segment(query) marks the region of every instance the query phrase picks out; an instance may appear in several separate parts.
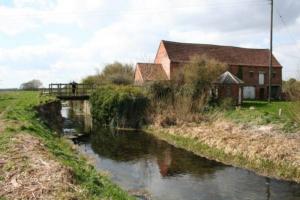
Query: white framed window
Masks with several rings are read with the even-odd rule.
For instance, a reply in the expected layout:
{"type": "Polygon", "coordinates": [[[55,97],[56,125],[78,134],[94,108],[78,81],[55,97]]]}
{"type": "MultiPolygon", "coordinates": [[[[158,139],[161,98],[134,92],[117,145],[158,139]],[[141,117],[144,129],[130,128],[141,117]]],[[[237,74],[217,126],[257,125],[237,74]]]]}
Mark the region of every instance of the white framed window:
{"type": "Polygon", "coordinates": [[[263,72],[259,72],[259,85],[264,85],[265,83],[265,73],[263,72]]]}

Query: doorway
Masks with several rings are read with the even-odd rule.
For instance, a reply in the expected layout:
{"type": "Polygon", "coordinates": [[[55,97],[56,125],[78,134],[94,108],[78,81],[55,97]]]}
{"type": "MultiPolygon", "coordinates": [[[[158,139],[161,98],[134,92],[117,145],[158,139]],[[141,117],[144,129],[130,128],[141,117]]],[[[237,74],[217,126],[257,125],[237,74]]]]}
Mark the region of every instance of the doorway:
{"type": "Polygon", "coordinates": [[[259,98],[261,99],[265,99],[265,88],[260,88],[259,91],[259,98]]]}

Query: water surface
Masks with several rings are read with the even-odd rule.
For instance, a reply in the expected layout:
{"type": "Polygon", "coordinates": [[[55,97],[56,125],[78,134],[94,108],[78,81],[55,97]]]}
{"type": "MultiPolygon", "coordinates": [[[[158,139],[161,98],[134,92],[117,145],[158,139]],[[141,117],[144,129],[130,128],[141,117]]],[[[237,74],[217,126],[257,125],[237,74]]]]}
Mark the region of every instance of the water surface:
{"type": "Polygon", "coordinates": [[[295,183],[275,180],[260,176],[250,171],[230,166],[201,157],[182,149],[175,147],[144,132],[117,131],[101,128],[94,124],[91,130],[91,123],[82,115],[77,115],[69,111],[65,106],[61,112],[65,118],[65,130],[67,135],[73,135],[89,132],[72,140],[77,143],[81,150],[93,158],[97,169],[106,171],[110,173],[113,181],[121,186],[124,190],[146,191],[151,194],[153,199],[162,200],[300,200],[300,185],[295,183]]]}

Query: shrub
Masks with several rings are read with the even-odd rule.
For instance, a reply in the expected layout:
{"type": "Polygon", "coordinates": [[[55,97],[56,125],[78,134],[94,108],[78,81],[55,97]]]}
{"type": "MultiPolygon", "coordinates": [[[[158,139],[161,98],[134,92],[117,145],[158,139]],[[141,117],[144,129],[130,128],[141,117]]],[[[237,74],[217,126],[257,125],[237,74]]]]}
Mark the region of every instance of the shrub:
{"type": "Polygon", "coordinates": [[[204,112],[208,111],[210,104],[210,93],[214,81],[219,77],[221,73],[225,71],[227,66],[223,63],[217,61],[203,56],[196,56],[191,58],[190,62],[186,63],[183,67],[179,68],[174,71],[172,80],[167,82],[165,81],[155,82],[147,86],[147,94],[151,102],[151,109],[152,119],[155,124],[159,124],[164,126],[168,126],[185,122],[198,122],[204,119],[204,112]]]}
{"type": "Polygon", "coordinates": [[[184,66],[183,77],[184,84],[190,85],[190,86],[193,90],[193,98],[196,98],[203,95],[203,94],[207,94],[210,90],[212,86],[214,81],[225,71],[227,67],[226,64],[217,61],[213,59],[210,59],[205,56],[195,56],[191,58],[190,62],[189,62],[184,66]]]}
{"type": "Polygon", "coordinates": [[[214,82],[220,75],[222,73],[227,69],[227,65],[221,62],[217,61],[213,59],[210,59],[205,56],[195,56],[184,66],[183,75],[183,82],[189,89],[191,97],[191,111],[195,111],[197,112],[202,111],[206,107],[209,102],[210,98],[210,92],[212,88],[214,82]]]}
{"type": "Polygon", "coordinates": [[[171,98],[172,98],[174,92],[174,88],[172,86],[169,82],[155,82],[149,86],[148,94],[149,94],[152,100],[165,100],[171,98]]]}
{"type": "Polygon", "coordinates": [[[148,103],[148,98],[144,96],[140,89],[130,86],[103,86],[96,90],[91,96],[90,100],[92,107],[92,113],[93,119],[99,122],[104,125],[109,125],[114,127],[127,128],[137,128],[141,126],[145,122],[146,116],[146,110],[148,103]]]}
{"type": "Polygon", "coordinates": [[[292,118],[293,118],[293,120],[299,124],[300,124],[300,81],[293,78],[283,82],[283,92],[287,95],[287,99],[294,101],[292,104],[290,104],[289,108],[288,108],[292,118]]]}
{"type": "Polygon", "coordinates": [[[286,94],[288,99],[291,100],[300,100],[300,81],[295,80],[297,79],[292,78],[287,81],[283,81],[283,92],[286,94]]]}
{"type": "Polygon", "coordinates": [[[234,104],[234,100],[231,98],[225,98],[220,101],[220,106],[218,106],[222,109],[227,110],[232,109],[234,104]]]}

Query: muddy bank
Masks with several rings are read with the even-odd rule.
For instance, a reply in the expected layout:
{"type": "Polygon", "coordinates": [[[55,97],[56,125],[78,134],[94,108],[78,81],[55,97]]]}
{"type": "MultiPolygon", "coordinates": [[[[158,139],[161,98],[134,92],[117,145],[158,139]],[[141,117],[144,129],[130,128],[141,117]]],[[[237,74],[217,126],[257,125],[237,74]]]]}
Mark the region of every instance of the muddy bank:
{"type": "Polygon", "coordinates": [[[212,123],[193,124],[193,123],[170,127],[150,126],[148,129],[149,132],[177,146],[184,148],[202,156],[235,166],[245,168],[254,171],[258,174],[285,180],[300,182],[300,134],[286,135],[280,133],[274,128],[270,126],[253,127],[249,128],[245,126],[222,120],[218,120],[212,123]]]}

